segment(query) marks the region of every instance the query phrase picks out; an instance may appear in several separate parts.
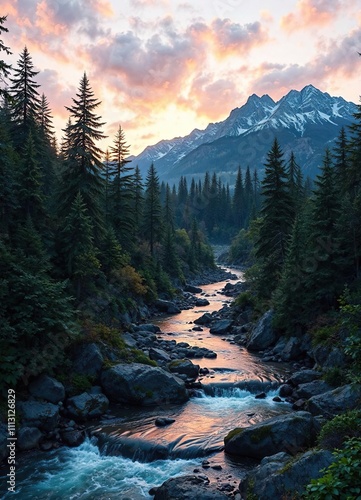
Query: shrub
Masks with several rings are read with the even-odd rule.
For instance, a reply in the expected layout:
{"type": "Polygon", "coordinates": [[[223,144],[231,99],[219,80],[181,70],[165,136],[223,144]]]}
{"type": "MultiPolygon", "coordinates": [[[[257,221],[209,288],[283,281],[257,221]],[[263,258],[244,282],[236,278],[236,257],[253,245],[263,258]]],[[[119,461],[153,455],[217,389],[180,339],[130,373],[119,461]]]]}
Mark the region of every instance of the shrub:
{"type": "Polygon", "coordinates": [[[343,385],[345,380],[345,376],[344,372],[338,367],[336,366],[329,369],[324,372],[323,379],[330,385],[334,387],[337,387],[343,385]]]}
{"type": "Polygon", "coordinates": [[[335,461],[326,469],[324,474],[321,478],[312,480],[307,487],[303,498],[315,500],[331,500],[335,499],[354,500],[361,500],[361,438],[351,438],[345,444],[344,449],[335,451],[335,461]]]}
{"type": "Polygon", "coordinates": [[[317,441],[322,448],[333,449],[341,447],[347,438],[355,437],[361,437],[361,411],[353,410],[337,416],[323,426],[317,441]]]}

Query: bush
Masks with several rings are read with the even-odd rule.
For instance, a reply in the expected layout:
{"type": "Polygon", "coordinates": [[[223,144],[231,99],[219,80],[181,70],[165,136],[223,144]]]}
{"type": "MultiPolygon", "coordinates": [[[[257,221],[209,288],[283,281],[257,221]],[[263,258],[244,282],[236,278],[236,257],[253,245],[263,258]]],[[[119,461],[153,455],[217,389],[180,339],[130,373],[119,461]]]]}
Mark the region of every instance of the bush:
{"type": "Polygon", "coordinates": [[[253,294],[247,291],[241,293],[238,296],[234,301],[234,306],[240,307],[242,309],[249,307],[253,307],[255,303],[255,298],[253,294]]]}
{"type": "Polygon", "coordinates": [[[326,382],[330,385],[334,387],[338,387],[344,384],[345,380],[345,375],[344,373],[339,367],[335,366],[325,371],[325,372],[322,378],[326,382]]]}
{"type": "Polygon", "coordinates": [[[330,449],[341,448],[346,439],[353,437],[361,437],[361,411],[353,410],[337,416],[323,426],[317,441],[322,448],[330,449]]]}
{"type": "Polygon", "coordinates": [[[354,500],[361,500],[361,438],[351,438],[346,443],[344,449],[335,451],[335,461],[325,471],[324,476],[318,479],[313,479],[306,489],[303,499],[322,500],[331,500],[335,499],[354,500]]]}

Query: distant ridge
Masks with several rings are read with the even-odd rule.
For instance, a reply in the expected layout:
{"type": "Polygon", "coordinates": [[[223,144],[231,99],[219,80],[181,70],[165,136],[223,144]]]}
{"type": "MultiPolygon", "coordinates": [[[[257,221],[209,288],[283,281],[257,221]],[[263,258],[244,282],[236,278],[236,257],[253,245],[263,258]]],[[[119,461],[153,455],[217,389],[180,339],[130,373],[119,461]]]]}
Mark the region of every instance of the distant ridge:
{"type": "Polygon", "coordinates": [[[161,180],[175,182],[183,175],[189,177],[203,175],[206,170],[233,176],[239,165],[244,169],[248,166],[259,169],[261,176],[266,155],[270,148],[274,137],[277,136],[286,157],[292,149],[305,174],[314,177],[322,161],[325,148],[332,146],[342,126],[348,126],[353,120],[353,115],[357,109],[356,105],[340,97],[333,97],[309,84],[300,91],[292,90],[276,102],[267,94],[260,97],[255,94],[251,95],[243,106],[233,109],[226,120],[216,123],[210,123],[205,130],[194,129],[189,135],[168,140],[163,140],[154,145],[148,147],[139,155],[131,158],[134,166],[138,164],[143,176],[153,161],[161,180]]]}

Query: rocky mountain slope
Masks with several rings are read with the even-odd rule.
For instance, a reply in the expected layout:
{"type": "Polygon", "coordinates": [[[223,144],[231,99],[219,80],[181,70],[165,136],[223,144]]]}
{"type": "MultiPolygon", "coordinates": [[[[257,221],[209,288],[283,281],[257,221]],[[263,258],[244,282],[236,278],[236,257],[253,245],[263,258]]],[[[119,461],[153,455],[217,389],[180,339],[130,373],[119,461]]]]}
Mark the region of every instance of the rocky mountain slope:
{"type": "Polygon", "coordinates": [[[287,158],[293,150],[298,162],[302,167],[306,175],[315,176],[322,161],[325,148],[332,146],[342,126],[347,127],[353,120],[353,114],[356,110],[356,105],[339,97],[333,97],[309,84],[300,91],[292,90],[277,102],[267,95],[260,97],[254,94],[250,96],[244,105],[231,111],[227,119],[221,122],[209,124],[205,130],[194,129],[188,136],[161,141],[155,145],[147,147],[140,155],[132,158],[134,166],[138,165],[144,175],[153,161],[161,179],[176,183],[181,175],[190,176],[203,176],[205,171],[215,171],[231,183],[239,164],[244,169],[248,166],[259,169],[262,176],[264,161],[276,135],[287,158]]]}

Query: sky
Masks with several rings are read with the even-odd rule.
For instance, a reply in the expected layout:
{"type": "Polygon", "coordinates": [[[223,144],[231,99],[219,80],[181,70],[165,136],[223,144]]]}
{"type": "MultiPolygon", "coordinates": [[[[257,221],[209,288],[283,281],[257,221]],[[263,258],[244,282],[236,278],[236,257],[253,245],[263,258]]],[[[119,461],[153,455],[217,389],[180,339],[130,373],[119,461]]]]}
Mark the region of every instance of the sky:
{"type": "Polygon", "coordinates": [[[358,103],[361,92],[361,11],[358,0],[195,0],[191,2],[170,0],[0,0],[0,16],[7,15],[6,27],[10,30],[1,37],[13,54],[9,57],[2,53],[1,58],[16,67],[23,48],[27,46],[38,74],[36,80],[41,86],[39,91],[48,97],[59,139],[70,115],[64,106],[71,106],[85,71],[95,95],[102,102],[97,110],[102,119],[107,137],[100,145],[104,150],[112,144],[119,125],[123,128],[131,154],[139,154],[145,147],[161,140],[186,135],[195,128],[204,129],[209,123],[224,120],[234,108],[242,106],[251,94],[268,94],[276,101],[292,89],[300,90],[311,83],[322,91],[358,103]]]}

